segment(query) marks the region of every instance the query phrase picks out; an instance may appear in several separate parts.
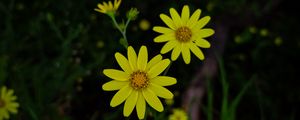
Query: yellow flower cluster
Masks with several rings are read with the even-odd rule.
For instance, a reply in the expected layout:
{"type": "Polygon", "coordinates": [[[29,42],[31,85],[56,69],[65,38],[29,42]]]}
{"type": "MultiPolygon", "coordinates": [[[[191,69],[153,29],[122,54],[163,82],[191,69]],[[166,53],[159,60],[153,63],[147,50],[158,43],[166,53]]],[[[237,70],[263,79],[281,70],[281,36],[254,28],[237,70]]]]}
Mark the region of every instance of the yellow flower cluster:
{"type": "MultiPolygon", "coordinates": [[[[164,110],[162,103],[158,97],[173,101],[173,93],[164,87],[173,85],[177,82],[176,78],[163,75],[160,74],[168,68],[171,62],[169,59],[163,59],[162,55],[157,55],[151,59],[148,59],[148,51],[146,46],[142,46],[137,54],[132,46],[127,47],[128,43],[124,43],[125,48],[127,48],[127,57],[118,52],[115,54],[115,58],[122,70],[112,69],[104,69],[103,73],[112,80],[102,85],[102,89],[106,91],[117,91],[110,103],[110,107],[115,107],[123,103],[124,103],[123,114],[127,118],[135,108],[139,119],[144,119],[146,112],[146,108],[147,104],[154,109],[160,112],[164,110]]],[[[200,60],[204,60],[204,56],[200,48],[210,48],[210,43],[205,39],[214,34],[214,30],[209,28],[203,28],[210,21],[210,17],[206,16],[200,19],[201,10],[197,9],[191,16],[189,7],[185,5],[182,10],[181,15],[173,8],[169,9],[171,17],[161,13],[160,17],[162,20],[168,27],[156,26],[152,29],[155,31],[162,34],[155,38],[154,37],[154,42],[160,43],[163,42],[167,42],[161,50],[161,54],[164,54],[172,50],[171,60],[174,61],[182,54],[184,62],[189,65],[191,58],[190,51],[196,55],[200,60]]],[[[94,9],[97,11],[106,14],[114,14],[122,1],[115,0],[114,5],[110,2],[97,5],[99,9],[94,9]]],[[[122,42],[127,42],[126,35],[126,28],[128,24],[132,17],[128,17],[129,16],[137,16],[138,12],[136,9],[132,14],[137,13],[136,15],[132,15],[128,14],[127,17],[129,21],[127,21],[125,27],[121,29],[118,25],[115,19],[115,16],[112,17],[113,22],[122,34],[124,41],[122,42]]],[[[174,111],[174,115],[171,115],[170,120],[181,118],[178,120],[186,120],[187,116],[184,111],[175,109],[174,111]]],[[[140,25],[142,30],[147,30],[150,26],[149,22],[142,21],[140,25]]]]}
{"type": "Polygon", "coordinates": [[[188,118],[187,114],[184,110],[180,109],[173,109],[173,115],[172,113],[169,117],[169,120],[188,120],[188,118]]]}

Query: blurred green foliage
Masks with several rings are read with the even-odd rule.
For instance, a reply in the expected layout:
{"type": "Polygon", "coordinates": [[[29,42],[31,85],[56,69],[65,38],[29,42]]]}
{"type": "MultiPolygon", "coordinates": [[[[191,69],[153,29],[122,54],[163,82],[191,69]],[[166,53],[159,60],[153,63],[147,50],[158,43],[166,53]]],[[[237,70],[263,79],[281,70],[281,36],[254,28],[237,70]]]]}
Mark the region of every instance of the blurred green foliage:
{"type": "MultiPolygon", "coordinates": [[[[110,108],[109,103],[113,93],[108,92],[104,93],[101,89],[102,84],[110,79],[103,76],[102,72],[103,68],[118,68],[113,56],[115,52],[125,53],[123,46],[119,42],[121,36],[108,17],[93,10],[100,1],[72,0],[59,1],[35,0],[26,1],[18,0],[1,0],[0,5],[0,86],[5,85],[14,90],[21,107],[18,114],[11,118],[15,120],[96,120],[101,119],[110,120],[122,118],[122,106],[115,108],[110,108]]],[[[153,0],[149,1],[131,0],[123,0],[118,15],[117,21],[123,21],[119,18],[124,18],[131,7],[135,7],[141,12],[136,20],[129,24],[127,33],[129,44],[137,48],[142,45],[148,45],[150,56],[158,54],[162,45],[153,43],[153,39],[157,34],[149,30],[144,31],[138,26],[140,21],[146,19],[153,25],[164,25],[159,17],[160,13],[168,14],[169,7],[173,7],[178,10],[187,3],[193,11],[198,8],[202,9],[202,16],[207,15],[211,16],[212,20],[208,25],[216,30],[216,36],[226,35],[226,42],[223,56],[224,68],[227,78],[226,83],[229,87],[227,93],[222,88],[220,81],[223,77],[218,75],[212,79],[209,89],[213,90],[213,93],[205,95],[206,100],[213,100],[213,102],[203,102],[208,106],[213,106],[207,111],[214,111],[210,114],[204,114],[204,118],[211,119],[210,115],[217,119],[221,118],[224,113],[220,113],[222,105],[232,102],[255,74],[255,78],[239,102],[234,117],[239,120],[294,120],[299,118],[299,112],[300,90],[297,83],[299,76],[299,53],[300,43],[298,39],[299,33],[299,19],[295,17],[297,6],[293,3],[281,0],[267,0],[263,1],[255,0],[248,1],[244,0],[212,0],[208,1],[196,0],[169,0],[165,1],[153,0]],[[220,31],[220,27],[225,27],[227,31],[220,31]]],[[[182,92],[187,86],[197,71],[204,64],[193,56],[191,65],[185,65],[181,59],[174,62],[168,74],[177,78],[179,82],[170,90],[180,92],[175,98],[174,108],[180,106],[182,92]]],[[[153,119],[153,114],[159,119],[166,118],[171,109],[167,109],[160,117],[154,112],[148,117],[153,119]]],[[[216,49],[215,44],[218,37],[211,37],[212,49],[216,49]]],[[[129,119],[135,119],[137,115],[133,114],[129,119]]],[[[205,55],[210,49],[204,51],[205,55]]],[[[165,57],[169,57],[168,53],[165,57]]]]}

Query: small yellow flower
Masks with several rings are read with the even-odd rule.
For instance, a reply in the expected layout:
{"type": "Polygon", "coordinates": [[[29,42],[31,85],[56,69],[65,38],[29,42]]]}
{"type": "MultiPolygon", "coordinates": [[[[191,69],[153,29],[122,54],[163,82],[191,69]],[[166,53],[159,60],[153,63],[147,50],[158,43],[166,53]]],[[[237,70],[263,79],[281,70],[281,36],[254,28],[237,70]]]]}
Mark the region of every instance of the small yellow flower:
{"type": "Polygon", "coordinates": [[[139,51],[138,56],[136,53],[133,48],[134,47],[129,46],[127,51],[128,59],[120,53],[116,53],[115,57],[118,63],[123,70],[124,71],[113,69],[105,69],[103,72],[104,74],[113,80],[104,84],[101,88],[106,91],[110,91],[119,90],[113,97],[110,103],[110,106],[115,107],[119,105],[125,101],[123,112],[123,116],[127,117],[131,114],[134,108],[136,108],[137,114],[139,119],[143,119],[145,115],[146,107],[146,102],[153,108],[161,113],[164,109],[162,104],[158,97],[161,97],[167,99],[172,99],[174,95],[167,89],[162,86],[171,86],[176,83],[176,79],[172,77],[164,76],[159,76],[170,64],[170,59],[162,59],[162,55],[157,55],[148,62],[148,54],[146,46],[142,46],[139,51]]]}
{"type": "Polygon", "coordinates": [[[206,8],[208,11],[212,11],[215,7],[215,4],[213,2],[209,2],[206,7],[206,8]]]}
{"type": "Polygon", "coordinates": [[[278,46],[282,45],[282,41],[283,42],[281,37],[276,37],[274,41],[274,43],[277,47],[278,46]]]}
{"type": "Polygon", "coordinates": [[[148,20],[144,19],[142,19],[139,24],[140,29],[145,31],[149,29],[150,27],[150,22],[148,20]]]}
{"type": "Polygon", "coordinates": [[[234,41],[238,44],[242,42],[242,40],[241,36],[238,35],[234,37],[234,41]]]}
{"type": "Polygon", "coordinates": [[[173,112],[174,113],[169,116],[169,120],[188,120],[188,118],[187,114],[184,110],[180,109],[174,109],[173,112]]]}
{"type": "Polygon", "coordinates": [[[256,27],[252,26],[249,27],[249,32],[253,34],[257,32],[257,31],[256,27]]]}
{"type": "Polygon", "coordinates": [[[267,36],[268,36],[269,32],[268,30],[264,28],[265,29],[261,29],[260,31],[260,35],[264,37],[267,36]]]}
{"type": "Polygon", "coordinates": [[[103,48],[105,44],[102,40],[99,40],[96,44],[97,48],[103,48]]]}
{"type": "Polygon", "coordinates": [[[0,99],[0,120],[7,119],[9,119],[9,113],[16,114],[17,112],[17,108],[19,107],[19,103],[18,103],[14,101],[18,98],[17,97],[13,95],[14,91],[10,89],[7,89],[5,86],[1,88],[0,99]]]}
{"type": "Polygon", "coordinates": [[[192,51],[200,60],[204,60],[204,56],[202,52],[199,48],[199,47],[204,48],[210,48],[210,43],[206,40],[204,38],[208,37],[214,34],[214,29],[202,28],[209,22],[210,18],[209,16],[202,17],[204,18],[199,19],[201,13],[201,9],[197,9],[190,17],[190,12],[189,8],[186,4],[183,8],[180,16],[174,8],[170,9],[171,18],[164,14],[161,14],[160,17],[163,21],[169,28],[166,27],[156,26],[152,29],[155,31],[162,34],[154,39],[154,42],[160,43],[161,42],[167,42],[163,47],[161,50],[161,53],[164,54],[172,50],[173,49],[171,56],[171,58],[174,62],[179,56],[181,52],[185,63],[188,64],[190,63],[191,59],[190,51],[192,51]]]}
{"type": "Polygon", "coordinates": [[[106,14],[114,14],[117,10],[119,7],[121,3],[121,0],[114,0],[114,4],[113,5],[111,1],[110,0],[107,4],[107,2],[103,2],[103,4],[98,3],[97,6],[99,7],[93,10],[106,14]]]}
{"type": "Polygon", "coordinates": [[[166,99],[165,102],[168,106],[172,106],[174,103],[174,99],[166,99]]]}

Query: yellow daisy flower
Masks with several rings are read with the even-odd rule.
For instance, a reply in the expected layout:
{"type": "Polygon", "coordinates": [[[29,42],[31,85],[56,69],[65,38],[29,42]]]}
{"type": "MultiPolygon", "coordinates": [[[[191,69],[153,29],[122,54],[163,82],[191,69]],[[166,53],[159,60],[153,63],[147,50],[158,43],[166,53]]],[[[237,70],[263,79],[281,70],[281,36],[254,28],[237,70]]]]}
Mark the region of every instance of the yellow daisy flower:
{"type": "Polygon", "coordinates": [[[1,88],[0,99],[0,120],[7,119],[9,119],[9,113],[15,114],[17,113],[17,109],[19,106],[20,105],[16,102],[14,101],[18,98],[17,97],[13,95],[13,93],[14,91],[10,89],[7,89],[5,86],[1,88]]]}
{"type": "Polygon", "coordinates": [[[174,84],[177,82],[175,78],[166,76],[159,76],[170,64],[170,59],[162,59],[162,55],[157,55],[148,62],[148,54],[146,46],[142,46],[139,51],[138,56],[136,53],[133,48],[134,47],[129,46],[127,51],[128,59],[124,56],[118,52],[114,55],[118,63],[123,70],[124,71],[113,69],[105,69],[103,72],[104,74],[113,80],[104,84],[101,88],[106,91],[110,91],[119,90],[113,97],[110,103],[110,106],[115,107],[119,105],[125,101],[123,112],[124,116],[127,117],[131,114],[135,106],[137,113],[139,119],[143,119],[145,115],[146,103],[148,103],[151,107],[160,112],[162,112],[164,109],[162,104],[158,97],[169,99],[173,98],[174,95],[167,89],[163,86],[169,86],[174,84]]]}
{"type": "Polygon", "coordinates": [[[115,10],[116,12],[121,3],[121,0],[114,0],[114,4],[113,5],[111,1],[107,2],[109,3],[103,2],[103,4],[98,3],[97,5],[99,7],[93,10],[106,14],[111,13],[115,13],[115,10]]]}
{"type": "Polygon", "coordinates": [[[164,54],[172,50],[173,49],[171,56],[171,60],[175,61],[181,53],[185,63],[189,64],[191,59],[190,50],[201,60],[204,60],[204,56],[202,52],[199,48],[199,47],[204,48],[210,48],[210,43],[206,40],[204,38],[208,37],[214,34],[214,30],[212,29],[206,28],[202,28],[209,22],[210,18],[209,16],[202,17],[204,18],[199,19],[201,11],[202,10],[198,9],[190,16],[190,12],[189,8],[186,4],[183,8],[180,16],[174,8],[171,8],[170,11],[171,17],[168,17],[168,16],[164,14],[160,14],[160,17],[163,21],[169,28],[160,26],[156,26],[152,29],[158,33],[162,33],[162,35],[160,35],[154,39],[154,42],[160,43],[161,42],[167,42],[163,47],[161,50],[161,53],[164,54]]]}
{"type": "Polygon", "coordinates": [[[187,114],[184,110],[180,109],[174,109],[173,112],[174,113],[169,116],[169,120],[188,120],[188,118],[187,114]]]}

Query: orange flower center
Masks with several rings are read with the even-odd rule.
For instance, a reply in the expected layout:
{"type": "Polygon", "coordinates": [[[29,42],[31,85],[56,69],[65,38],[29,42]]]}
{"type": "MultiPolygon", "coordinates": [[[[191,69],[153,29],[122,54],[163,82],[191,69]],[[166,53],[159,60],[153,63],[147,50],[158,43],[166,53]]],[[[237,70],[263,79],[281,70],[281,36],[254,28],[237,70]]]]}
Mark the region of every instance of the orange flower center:
{"type": "Polygon", "coordinates": [[[0,98],[0,108],[4,107],[5,105],[5,101],[4,100],[0,98]]]}
{"type": "Polygon", "coordinates": [[[192,32],[190,28],[184,26],[179,28],[175,31],[175,33],[176,39],[180,42],[186,42],[190,41],[190,40],[192,36],[192,32]]]}
{"type": "Polygon", "coordinates": [[[149,81],[146,73],[142,71],[135,71],[137,72],[133,72],[130,77],[131,85],[134,89],[139,89],[147,87],[149,83],[149,81]]]}

